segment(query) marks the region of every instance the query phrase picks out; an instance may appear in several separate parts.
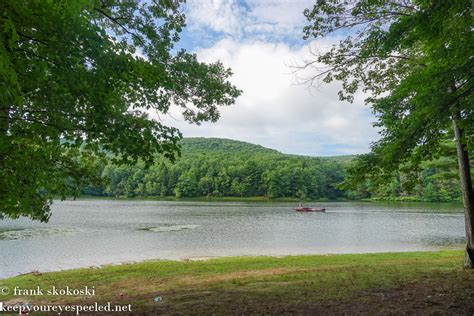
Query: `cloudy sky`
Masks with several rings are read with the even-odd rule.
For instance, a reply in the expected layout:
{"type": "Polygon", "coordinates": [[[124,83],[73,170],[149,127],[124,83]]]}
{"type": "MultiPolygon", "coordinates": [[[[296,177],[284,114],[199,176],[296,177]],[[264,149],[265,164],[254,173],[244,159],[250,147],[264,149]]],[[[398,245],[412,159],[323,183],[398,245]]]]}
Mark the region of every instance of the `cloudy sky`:
{"type": "Polygon", "coordinates": [[[320,85],[312,90],[308,86],[295,84],[295,76],[289,66],[309,58],[309,48],[323,50],[338,39],[331,38],[309,42],[302,40],[302,29],[305,23],[305,19],[302,13],[305,8],[311,7],[313,1],[299,0],[248,0],[244,1],[224,0],[189,0],[184,8],[187,19],[187,26],[182,35],[180,46],[197,54],[200,60],[208,62],[220,60],[228,67],[232,68],[234,75],[231,80],[243,93],[237,100],[236,104],[230,107],[221,108],[221,119],[216,123],[206,123],[199,126],[187,124],[177,113],[161,119],[170,125],[178,127],[185,137],[220,137],[240,140],[258,144],[286,153],[316,156],[321,156],[363,153],[368,151],[370,143],[377,139],[378,134],[372,126],[374,119],[369,108],[363,105],[364,95],[358,95],[352,104],[338,100],[337,92],[340,88],[337,83],[320,85]]]}

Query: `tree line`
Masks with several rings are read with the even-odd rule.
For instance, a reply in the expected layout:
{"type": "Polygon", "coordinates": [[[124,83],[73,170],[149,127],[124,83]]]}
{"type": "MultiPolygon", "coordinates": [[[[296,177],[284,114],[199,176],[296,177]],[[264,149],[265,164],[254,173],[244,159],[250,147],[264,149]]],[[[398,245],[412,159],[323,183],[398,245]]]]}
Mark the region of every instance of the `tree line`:
{"type": "Polygon", "coordinates": [[[101,177],[105,179],[105,184],[85,187],[82,193],[88,195],[120,197],[242,197],[253,197],[315,199],[345,199],[358,200],[362,199],[422,201],[458,201],[461,195],[458,183],[458,173],[454,153],[454,144],[446,141],[445,150],[438,159],[423,162],[421,168],[415,173],[407,173],[402,170],[392,173],[388,181],[378,183],[367,180],[356,188],[345,188],[343,184],[349,168],[355,156],[330,157],[311,157],[288,155],[253,144],[223,139],[188,138],[181,141],[183,155],[175,164],[164,158],[158,158],[153,165],[147,168],[142,162],[132,165],[120,165],[108,162],[101,169],[101,177]]]}
{"type": "Polygon", "coordinates": [[[133,197],[142,196],[211,197],[233,196],[238,197],[263,196],[272,198],[289,197],[318,199],[323,198],[334,199],[344,197],[344,192],[337,188],[337,184],[343,181],[344,172],[337,160],[317,158],[287,155],[255,145],[246,143],[220,139],[183,139],[183,156],[174,164],[163,158],[159,158],[151,167],[147,168],[141,163],[132,166],[109,163],[102,169],[102,175],[107,181],[105,185],[100,187],[90,186],[84,189],[82,193],[96,195],[133,197]]]}

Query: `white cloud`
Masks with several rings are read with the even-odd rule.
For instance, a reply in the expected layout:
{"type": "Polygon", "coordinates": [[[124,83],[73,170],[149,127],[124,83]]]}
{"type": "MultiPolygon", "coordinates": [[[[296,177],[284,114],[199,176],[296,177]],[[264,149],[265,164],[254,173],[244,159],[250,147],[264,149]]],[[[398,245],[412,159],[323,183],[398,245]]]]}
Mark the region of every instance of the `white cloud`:
{"type": "Polygon", "coordinates": [[[303,13],[303,9],[312,7],[314,4],[314,0],[303,0],[295,1],[283,0],[279,1],[271,0],[248,0],[247,2],[251,8],[249,15],[261,24],[267,23],[275,25],[275,30],[294,32],[296,28],[299,33],[301,31],[301,27],[305,20],[303,13]]]}
{"type": "Polygon", "coordinates": [[[187,2],[186,9],[187,20],[191,31],[196,31],[200,37],[204,28],[218,33],[222,33],[233,38],[248,38],[271,39],[288,37],[292,37],[296,39],[301,39],[302,35],[302,29],[305,22],[305,19],[302,13],[304,9],[312,6],[313,0],[282,0],[278,1],[274,0],[248,0],[244,2],[233,0],[213,0],[209,1],[195,0],[191,0],[187,2]]]}
{"type": "MultiPolygon", "coordinates": [[[[300,61],[308,57],[309,49],[308,45],[298,48],[293,48],[285,43],[272,43],[260,41],[249,41],[241,42],[237,40],[223,39],[210,48],[198,50],[198,56],[202,61],[209,62],[220,60],[227,66],[232,68],[234,75],[230,80],[244,92],[234,106],[221,108],[221,119],[216,123],[208,123],[198,126],[187,124],[175,111],[173,116],[180,119],[177,121],[168,117],[162,118],[168,124],[178,127],[186,137],[196,136],[232,138],[256,143],[288,153],[296,154],[323,155],[349,154],[367,152],[371,141],[377,140],[378,134],[371,124],[374,120],[368,108],[363,105],[364,96],[360,93],[353,104],[338,101],[337,93],[340,86],[336,83],[322,85],[317,89],[310,92],[307,86],[294,85],[294,76],[288,65],[295,61],[300,61]]],[[[311,44],[320,47],[326,47],[330,44],[326,41],[318,41],[311,44]]]]}
{"type": "Polygon", "coordinates": [[[197,0],[193,1],[189,1],[187,5],[186,15],[192,31],[204,27],[209,28],[217,32],[223,32],[229,34],[233,34],[239,31],[240,27],[240,17],[242,14],[242,10],[240,6],[232,0],[216,0],[204,1],[197,0]]]}

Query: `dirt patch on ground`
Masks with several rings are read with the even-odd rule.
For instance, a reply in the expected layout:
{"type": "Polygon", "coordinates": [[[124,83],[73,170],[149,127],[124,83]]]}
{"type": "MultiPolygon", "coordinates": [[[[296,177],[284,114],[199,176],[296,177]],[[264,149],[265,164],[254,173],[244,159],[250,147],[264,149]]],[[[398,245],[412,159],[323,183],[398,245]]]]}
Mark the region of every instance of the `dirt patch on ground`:
{"type": "Polygon", "coordinates": [[[361,293],[359,297],[351,299],[339,301],[327,301],[317,305],[307,306],[301,310],[301,314],[350,314],[417,315],[474,315],[474,279],[469,282],[462,282],[459,286],[447,288],[442,284],[435,285],[429,280],[424,281],[409,283],[403,286],[391,289],[372,290],[365,293],[361,293]]]}
{"type": "Polygon", "coordinates": [[[318,292],[304,292],[298,301],[281,299],[281,297],[264,297],[250,293],[235,291],[213,291],[181,293],[164,293],[165,297],[179,295],[181,304],[176,306],[169,304],[158,305],[154,308],[144,307],[143,311],[164,314],[182,314],[207,315],[211,314],[242,315],[261,315],[265,314],[280,315],[288,315],[292,314],[301,315],[474,315],[474,273],[447,273],[404,284],[393,288],[374,288],[363,292],[353,293],[349,297],[342,299],[318,299],[318,292]]]}

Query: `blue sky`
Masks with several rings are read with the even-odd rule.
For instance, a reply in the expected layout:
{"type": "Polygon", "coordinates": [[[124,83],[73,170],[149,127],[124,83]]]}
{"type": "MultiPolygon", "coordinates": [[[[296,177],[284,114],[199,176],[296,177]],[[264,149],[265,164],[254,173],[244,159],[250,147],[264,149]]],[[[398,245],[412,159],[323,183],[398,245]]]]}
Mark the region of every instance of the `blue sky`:
{"type": "MultiPolygon", "coordinates": [[[[299,0],[248,0],[244,1],[228,0],[188,0],[183,9],[187,19],[187,26],[182,34],[178,47],[197,53],[199,59],[206,62],[222,61],[225,65],[232,68],[234,75],[230,80],[244,92],[232,107],[221,108],[221,119],[216,123],[206,123],[199,126],[189,124],[184,121],[177,110],[165,118],[161,117],[165,123],[178,127],[185,137],[223,137],[251,142],[292,154],[319,156],[354,154],[368,152],[370,143],[378,138],[377,131],[371,126],[375,119],[363,101],[365,97],[362,93],[357,94],[354,103],[340,102],[337,95],[340,85],[336,83],[317,85],[313,88],[299,84],[290,65],[299,64],[310,58],[310,49],[314,51],[323,51],[338,41],[337,37],[307,41],[302,40],[302,29],[306,22],[302,11],[312,6],[313,1],[299,0]]],[[[306,73],[299,76],[308,76],[312,73],[306,73]]]]}

